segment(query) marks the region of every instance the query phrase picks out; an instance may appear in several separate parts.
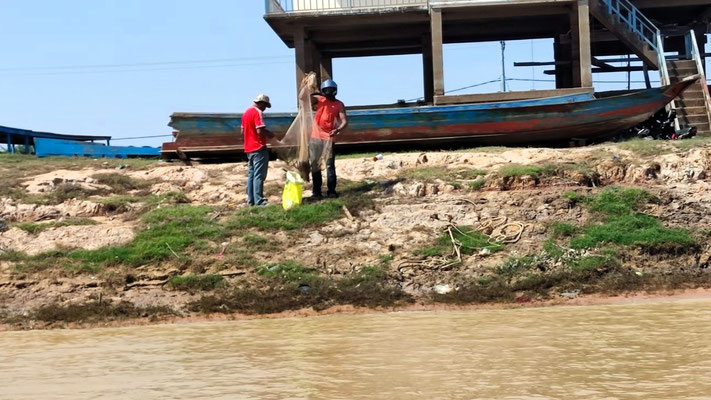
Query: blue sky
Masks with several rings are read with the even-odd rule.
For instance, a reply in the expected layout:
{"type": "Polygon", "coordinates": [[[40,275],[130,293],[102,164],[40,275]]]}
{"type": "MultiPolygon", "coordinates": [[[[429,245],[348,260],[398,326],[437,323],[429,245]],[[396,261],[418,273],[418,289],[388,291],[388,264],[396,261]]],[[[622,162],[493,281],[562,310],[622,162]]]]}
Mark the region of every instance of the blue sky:
{"type": "MultiPolygon", "coordinates": [[[[42,1],[0,0],[0,125],[64,133],[112,135],[116,138],[170,134],[169,116],[174,111],[242,112],[256,94],[264,92],[271,96],[275,111],[293,111],[295,107],[295,76],[292,51],[284,45],[262,19],[264,3],[260,0],[102,0],[42,1]]],[[[422,95],[422,68],[420,55],[334,60],[334,73],[341,99],[348,105],[390,103],[400,99],[412,99],[422,95]]],[[[445,87],[449,90],[497,79],[501,76],[499,43],[445,45],[445,87]]],[[[513,61],[549,61],[553,58],[551,41],[545,40],[507,42],[507,76],[520,79],[553,79],[541,72],[546,68],[513,68],[513,61]]],[[[510,82],[510,90],[553,88],[552,82],[510,82]]],[[[459,93],[495,92],[500,90],[500,83],[496,82],[465,90],[459,93]]],[[[114,144],[158,145],[165,139],[121,141],[114,144]]],[[[625,74],[596,75],[595,80],[625,80],[625,74]]],[[[601,89],[625,89],[623,84],[596,84],[601,89]]],[[[640,81],[641,74],[632,78],[640,81]]]]}

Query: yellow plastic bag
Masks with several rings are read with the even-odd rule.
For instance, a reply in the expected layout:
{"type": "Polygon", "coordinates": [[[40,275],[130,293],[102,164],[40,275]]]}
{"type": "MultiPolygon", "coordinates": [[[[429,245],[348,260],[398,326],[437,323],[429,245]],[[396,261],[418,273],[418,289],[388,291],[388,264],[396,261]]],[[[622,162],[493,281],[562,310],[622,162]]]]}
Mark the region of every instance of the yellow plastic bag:
{"type": "Polygon", "coordinates": [[[299,174],[294,172],[289,171],[286,175],[286,183],[282,197],[282,204],[284,209],[287,210],[291,209],[302,204],[303,188],[303,181],[299,174]]]}

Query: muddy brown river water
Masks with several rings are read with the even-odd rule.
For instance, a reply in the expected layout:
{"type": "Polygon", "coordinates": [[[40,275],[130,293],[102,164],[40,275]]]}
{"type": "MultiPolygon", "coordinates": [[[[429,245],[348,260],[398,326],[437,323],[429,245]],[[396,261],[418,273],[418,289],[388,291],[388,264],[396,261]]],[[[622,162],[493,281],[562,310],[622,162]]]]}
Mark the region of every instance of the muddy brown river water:
{"type": "Polygon", "coordinates": [[[616,305],[446,312],[421,312],[319,317],[303,319],[258,320],[107,329],[12,332],[0,333],[0,399],[355,399],[366,398],[393,399],[549,399],[711,399],[711,299],[663,301],[616,305]]]}

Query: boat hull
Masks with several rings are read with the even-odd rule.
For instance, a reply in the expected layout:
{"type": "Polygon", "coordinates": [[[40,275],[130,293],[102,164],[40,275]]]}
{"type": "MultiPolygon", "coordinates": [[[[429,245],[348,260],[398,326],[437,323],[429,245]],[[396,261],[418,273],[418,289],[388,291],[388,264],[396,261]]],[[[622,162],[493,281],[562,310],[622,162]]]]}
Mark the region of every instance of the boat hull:
{"type": "MultiPolygon", "coordinates": [[[[641,91],[630,94],[600,99],[583,99],[572,97],[483,104],[363,110],[349,111],[349,128],[339,138],[338,147],[380,144],[403,144],[461,142],[490,145],[536,143],[577,139],[589,139],[617,133],[641,123],[676,97],[694,81],[684,81],[669,86],[641,91]]],[[[209,153],[212,147],[216,153],[223,154],[231,150],[241,152],[240,115],[232,114],[183,114],[177,113],[172,116],[170,125],[179,132],[176,142],[164,144],[163,155],[169,155],[181,148],[190,152],[209,153]]],[[[273,114],[266,116],[266,124],[276,133],[286,132],[295,114],[273,114]]]]}

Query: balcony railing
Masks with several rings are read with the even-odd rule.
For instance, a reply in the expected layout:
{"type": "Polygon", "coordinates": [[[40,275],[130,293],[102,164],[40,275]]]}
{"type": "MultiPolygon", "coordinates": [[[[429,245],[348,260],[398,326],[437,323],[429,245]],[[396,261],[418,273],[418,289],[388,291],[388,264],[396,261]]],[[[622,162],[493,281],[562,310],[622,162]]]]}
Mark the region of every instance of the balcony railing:
{"type": "Polygon", "coordinates": [[[302,12],[322,12],[343,11],[367,9],[394,8],[400,7],[427,6],[429,0],[265,0],[267,14],[289,13],[302,12]]]}

